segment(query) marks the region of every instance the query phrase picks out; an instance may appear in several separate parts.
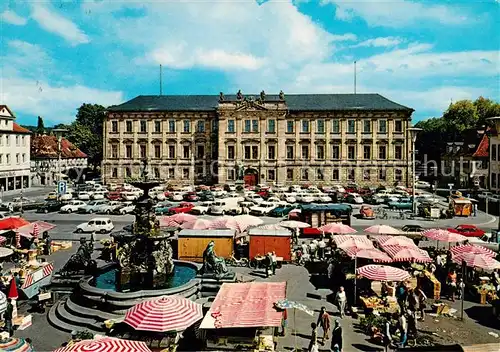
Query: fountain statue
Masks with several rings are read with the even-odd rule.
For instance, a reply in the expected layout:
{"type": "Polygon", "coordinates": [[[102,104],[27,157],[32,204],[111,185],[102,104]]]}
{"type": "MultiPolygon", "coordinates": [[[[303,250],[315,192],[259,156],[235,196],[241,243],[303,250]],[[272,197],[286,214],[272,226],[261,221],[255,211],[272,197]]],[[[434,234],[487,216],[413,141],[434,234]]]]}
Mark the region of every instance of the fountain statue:
{"type": "Polygon", "coordinates": [[[213,274],[215,277],[220,278],[224,277],[228,273],[228,269],[225,262],[224,258],[218,257],[215,252],[215,245],[214,241],[210,241],[207,246],[203,254],[203,264],[202,271],[205,275],[209,274],[213,274]]]}
{"type": "Polygon", "coordinates": [[[144,194],[136,201],[135,216],[135,221],[131,231],[113,235],[117,248],[117,259],[119,266],[117,273],[116,283],[119,290],[151,289],[164,287],[174,272],[173,252],[168,236],[161,233],[159,223],[154,214],[153,201],[149,196],[149,191],[154,187],[160,185],[159,181],[150,179],[147,161],[144,158],[142,174],[140,180],[129,182],[133,186],[142,190],[144,194]]]}

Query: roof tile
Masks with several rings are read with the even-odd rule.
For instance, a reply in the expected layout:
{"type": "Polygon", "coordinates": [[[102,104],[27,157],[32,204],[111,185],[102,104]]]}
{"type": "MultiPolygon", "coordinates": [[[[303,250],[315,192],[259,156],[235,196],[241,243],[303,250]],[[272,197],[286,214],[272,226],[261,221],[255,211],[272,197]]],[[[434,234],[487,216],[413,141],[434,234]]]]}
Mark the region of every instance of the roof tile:
{"type": "MultiPolygon", "coordinates": [[[[36,157],[47,158],[52,158],[57,157],[58,153],[58,141],[56,136],[48,135],[35,135],[31,140],[31,152],[32,158],[36,157]]],[[[87,155],[84,153],[68,140],[62,137],[61,144],[61,158],[87,158],[87,155]]]]}
{"type": "Polygon", "coordinates": [[[13,132],[15,132],[25,134],[31,134],[31,131],[21,126],[14,122],[13,125],[13,132]]]}

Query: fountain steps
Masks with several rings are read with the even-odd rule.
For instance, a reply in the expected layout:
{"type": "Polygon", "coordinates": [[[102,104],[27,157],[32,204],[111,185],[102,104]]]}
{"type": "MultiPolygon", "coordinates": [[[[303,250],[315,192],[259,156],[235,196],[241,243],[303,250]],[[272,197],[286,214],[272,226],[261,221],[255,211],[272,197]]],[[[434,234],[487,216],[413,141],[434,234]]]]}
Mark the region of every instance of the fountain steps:
{"type": "Polygon", "coordinates": [[[75,301],[75,297],[70,296],[65,303],[65,309],[70,313],[76,316],[87,318],[91,318],[99,321],[103,321],[113,319],[119,319],[124,316],[121,314],[115,314],[104,311],[95,307],[91,307],[90,305],[84,304],[88,302],[76,303],[75,301]]]}
{"type": "Polygon", "coordinates": [[[65,310],[64,305],[65,301],[60,301],[51,307],[47,316],[49,323],[54,327],[60,330],[68,332],[77,331],[88,330],[94,333],[101,333],[105,330],[97,324],[95,320],[85,319],[79,318],[72,315],[65,310]]]}

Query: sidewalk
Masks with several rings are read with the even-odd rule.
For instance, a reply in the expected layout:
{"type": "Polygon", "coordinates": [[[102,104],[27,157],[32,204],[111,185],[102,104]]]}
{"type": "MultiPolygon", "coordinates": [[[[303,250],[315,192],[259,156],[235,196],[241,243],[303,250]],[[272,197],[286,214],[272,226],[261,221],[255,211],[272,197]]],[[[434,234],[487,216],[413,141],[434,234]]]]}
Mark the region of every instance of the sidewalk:
{"type": "Polygon", "coordinates": [[[24,197],[35,197],[42,196],[50,192],[55,190],[55,186],[38,186],[36,187],[27,188],[1,192],[0,195],[0,202],[13,199],[13,198],[21,196],[21,190],[24,197]]]}

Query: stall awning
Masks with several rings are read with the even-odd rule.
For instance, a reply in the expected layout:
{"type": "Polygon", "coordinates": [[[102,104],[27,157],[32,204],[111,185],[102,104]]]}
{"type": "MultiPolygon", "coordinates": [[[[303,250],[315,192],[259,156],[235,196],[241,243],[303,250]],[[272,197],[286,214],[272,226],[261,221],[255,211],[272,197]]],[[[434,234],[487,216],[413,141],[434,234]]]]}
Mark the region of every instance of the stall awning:
{"type": "Polygon", "coordinates": [[[29,222],[22,218],[13,216],[11,217],[7,217],[3,219],[0,220],[0,230],[10,230],[17,229],[21,227],[29,224],[29,222]]]}
{"type": "Polygon", "coordinates": [[[32,236],[34,224],[38,224],[39,232],[42,233],[51,230],[57,226],[55,225],[47,222],[41,221],[36,221],[28,224],[18,228],[17,231],[19,234],[30,239],[32,236]]]}
{"type": "Polygon", "coordinates": [[[281,325],[282,312],[277,311],[274,306],[274,302],[286,298],[286,282],[270,283],[272,282],[253,282],[249,283],[224,283],[221,287],[215,299],[200,326],[201,329],[239,328],[262,327],[277,327],[281,325]]]}

